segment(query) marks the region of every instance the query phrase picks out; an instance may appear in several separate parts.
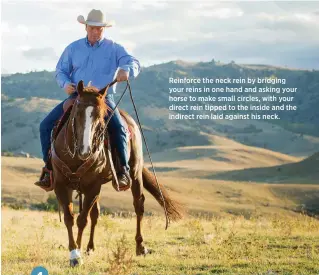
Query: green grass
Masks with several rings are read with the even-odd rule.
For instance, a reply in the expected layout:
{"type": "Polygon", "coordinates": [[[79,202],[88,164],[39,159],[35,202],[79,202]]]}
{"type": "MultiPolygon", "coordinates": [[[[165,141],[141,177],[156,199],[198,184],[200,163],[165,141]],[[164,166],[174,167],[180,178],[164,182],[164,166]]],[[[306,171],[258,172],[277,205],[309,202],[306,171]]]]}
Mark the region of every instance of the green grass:
{"type": "MultiPolygon", "coordinates": [[[[84,265],[74,269],[69,268],[68,263],[69,258],[67,232],[64,224],[59,222],[57,213],[7,209],[3,209],[2,245],[2,274],[29,274],[34,266],[42,265],[48,269],[50,274],[100,275],[107,274],[237,274],[319,274],[319,221],[313,218],[301,214],[294,217],[273,215],[268,217],[258,216],[246,219],[242,216],[236,216],[205,218],[195,218],[189,217],[177,223],[173,224],[165,231],[163,217],[151,216],[144,218],[143,235],[146,246],[153,250],[152,254],[142,257],[135,257],[135,217],[120,218],[107,215],[101,217],[98,223],[95,241],[96,250],[94,254],[89,256],[84,256],[84,265]]],[[[85,231],[82,250],[86,248],[90,226],[85,231]]]]}

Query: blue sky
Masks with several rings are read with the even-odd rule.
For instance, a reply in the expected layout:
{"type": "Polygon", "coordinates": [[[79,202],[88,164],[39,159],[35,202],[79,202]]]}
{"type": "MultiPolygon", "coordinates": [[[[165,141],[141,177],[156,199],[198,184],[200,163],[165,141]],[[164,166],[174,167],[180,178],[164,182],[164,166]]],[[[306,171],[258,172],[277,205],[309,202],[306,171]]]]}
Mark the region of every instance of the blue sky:
{"type": "Polygon", "coordinates": [[[213,58],[226,63],[233,60],[237,63],[269,64],[296,68],[319,69],[319,2],[295,2],[247,1],[243,2],[185,1],[87,1],[83,2],[73,1],[14,1],[2,0],[1,25],[2,38],[1,43],[1,69],[3,73],[27,72],[33,70],[54,70],[59,57],[66,46],[70,43],[86,35],[84,26],[76,21],[78,14],[86,17],[91,8],[100,9],[105,13],[107,18],[116,22],[115,26],[106,30],[104,36],[120,43],[136,56],[144,66],[180,59],[186,61],[209,61],[213,58]]]}

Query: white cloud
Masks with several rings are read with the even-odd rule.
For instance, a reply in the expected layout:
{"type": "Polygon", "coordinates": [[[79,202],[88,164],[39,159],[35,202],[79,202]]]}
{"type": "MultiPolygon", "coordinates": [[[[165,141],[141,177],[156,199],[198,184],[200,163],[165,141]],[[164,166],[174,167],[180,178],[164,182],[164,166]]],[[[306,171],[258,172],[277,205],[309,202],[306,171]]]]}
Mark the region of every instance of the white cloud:
{"type": "Polygon", "coordinates": [[[154,29],[161,28],[163,25],[164,24],[160,22],[156,22],[148,21],[146,24],[134,26],[129,26],[127,27],[125,26],[119,30],[119,32],[121,35],[125,35],[129,34],[132,35],[139,33],[143,33],[144,36],[145,34],[145,33],[153,31],[154,29]]]}
{"type": "Polygon", "coordinates": [[[154,1],[136,0],[134,1],[132,1],[131,4],[132,10],[146,10],[150,7],[158,9],[164,9],[168,7],[168,2],[160,1],[152,0],[154,1]]]}
{"type": "Polygon", "coordinates": [[[168,61],[174,59],[182,59],[195,61],[217,59],[222,61],[233,60],[246,60],[260,62],[265,59],[276,64],[282,62],[296,66],[304,66],[310,68],[318,68],[318,54],[319,38],[315,33],[319,33],[319,2],[278,2],[260,1],[256,2],[174,1],[119,0],[90,2],[76,1],[52,1],[19,2],[19,6],[12,0],[2,3],[2,20],[1,24],[2,40],[2,67],[10,72],[22,71],[28,71],[32,68],[45,69],[54,68],[59,56],[68,44],[86,35],[83,25],[77,22],[77,16],[81,14],[85,17],[92,8],[99,9],[105,12],[107,19],[115,20],[116,25],[106,30],[105,37],[111,37],[121,44],[146,64],[168,61]],[[29,57],[38,55],[42,58],[36,61],[29,57]],[[297,61],[296,56],[303,56],[297,61]]]}
{"type": "Polygon", "coordinates": [[[187,13],[188,16],[193,17],[208,17],[220,19],[228,19],[234,17],[238,17],[243,16],[244,12],[243,11],[239,9],[223,8],[218,8],[220,9],[216,9],[208,10],[210,9],[196,10],[189,10],[187,13]]]}
{"type": "Polygon", "coordinates": [[[311,12],[307,13],[297,13],[281,14],[281,15],[262,12],[258,14],[257,13],[257,17],[261,19],[270,21],[275,22],[293,22],[308,23],[312,23],[319,24],[318,19],[315,14],[311,12]]]}
{"type": "Polygon", "coordinates": [[[2,34],[9,33],[10,31],[9,24],[6,22],[1,22],[1,30],[2,34]]]}
{"type": "Polygon", "coordinates": [[[9,24],[9,22],[5,21],[3,22],[1,22],[1,30],[3,35],[15,36],[17,37],[27,35],[29,34],[29,28],[21,23],[17,24],[18,25],[9,24]]]}
{"type": "Polygon", "coordinates": [[[295,17],[301,21],[305,22],[314,23],[318,23],[318,19],[312,14],[311,13],[307,14],[303,13],[304,14],[300,13],[296,13],[295,16],[295,17]]]}
{"type": "Polygon", "coordinates": [[[28,51],[33,48],[29,45],[20,45],[16,47],[16,51],[17,50],[20,52],[28,51]]]}
{"type": "Polygon", "coordinates": [[[49,47],[44,47],[46,48],[32,48],[27,50],[23,50],[22,52],[23,56],[34,61],[37,60],[56,60],[58,57],[55,52],[53,48],[49,47]]]}
{"type": "Polygon", "coordinates": [[[134,54],[134,50],[136,47],[137,46],[135,42],[127,40],[121,39],[117,40],[116,42],[122,45],[125,45],[125,48],[129,53],[134,54]]]}

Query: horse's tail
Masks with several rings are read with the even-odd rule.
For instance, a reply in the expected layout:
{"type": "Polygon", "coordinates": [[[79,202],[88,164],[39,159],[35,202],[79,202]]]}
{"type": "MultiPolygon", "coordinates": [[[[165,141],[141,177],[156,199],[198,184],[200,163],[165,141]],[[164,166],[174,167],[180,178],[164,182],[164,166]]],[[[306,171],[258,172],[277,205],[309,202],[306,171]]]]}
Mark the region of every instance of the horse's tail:
{"type": "MultiPolygon", "coordinates": [[[[169,219],[175,221],[183,218],[185,211],[183,206],[178,202],[170,198],[170,197],[166,189],[160,183],[160,188],[164,199],[165,201],[165,205],[169,219]]],[[[142,175],[144,188],[157,200],[160,205],[164,208],[164,205],[160,191],[158,188],[154,175],[150,172],[147,168],[143,167],[142,175]]]]}

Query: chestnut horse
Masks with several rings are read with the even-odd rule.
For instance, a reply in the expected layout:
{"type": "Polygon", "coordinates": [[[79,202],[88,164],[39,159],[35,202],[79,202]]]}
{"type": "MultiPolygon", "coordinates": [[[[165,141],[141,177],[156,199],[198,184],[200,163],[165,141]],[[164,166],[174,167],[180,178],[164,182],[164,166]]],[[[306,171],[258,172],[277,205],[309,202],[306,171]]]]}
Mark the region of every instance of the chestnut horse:
{"type": "MultiPolygon", "coordinates": [[[[64,213],[64,222],[67,228],[69,241],[70,265],[75,266],[83,262],[81,254],[82,234],[88,222],[88,215],[91,219],[91,229],[89,241],[86,249],[88,253],[94,250],[94,232],[100,210],[99,201],[101,185],[112,179],[110,159],[104,145],[105,131],[106,133],[105,117],[108,113],[109,108],[105,102],[105,99],[109,85],[100,90],[93,87],[84,87],[82,80],[77,85],[78,96],[73,106],[68,120],[58,133],[51,146],[54,188],[55,193],[64,213]],[[78,232],[76,242],[73,233],[74,218],[72,196],[73,190],[78,190],[84,195],[83,206],[77,218],[78,232]]],[[[144,245],[141,230],[145,198],[143,192],[143,187],[152,194],[161,206],[165,205],[169,220],[176,220],[183,217],[179,203],[171,199],[162,185],[159,191],[154,176],[144,166],[141,133],[136,123],[127,113],[120,111],[132,134],[128,145],[130,172],[132,183],[131,189],[133,197],[133,203],[137,219],[136,232],[136,255],[145,255],[148,251],[144,245]]]]}

